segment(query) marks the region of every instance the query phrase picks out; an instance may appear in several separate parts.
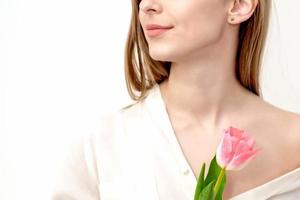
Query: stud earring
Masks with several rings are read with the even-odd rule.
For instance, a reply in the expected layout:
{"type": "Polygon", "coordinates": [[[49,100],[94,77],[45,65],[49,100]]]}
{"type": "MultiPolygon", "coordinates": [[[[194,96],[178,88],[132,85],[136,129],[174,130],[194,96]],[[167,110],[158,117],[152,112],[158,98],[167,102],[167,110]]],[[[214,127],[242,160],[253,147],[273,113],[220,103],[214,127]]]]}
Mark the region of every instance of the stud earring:
{"type": "Polygon", "coordinates": [[[234,20],[233,16],[230,20],[230,21],[234,21],[234,20]]]}

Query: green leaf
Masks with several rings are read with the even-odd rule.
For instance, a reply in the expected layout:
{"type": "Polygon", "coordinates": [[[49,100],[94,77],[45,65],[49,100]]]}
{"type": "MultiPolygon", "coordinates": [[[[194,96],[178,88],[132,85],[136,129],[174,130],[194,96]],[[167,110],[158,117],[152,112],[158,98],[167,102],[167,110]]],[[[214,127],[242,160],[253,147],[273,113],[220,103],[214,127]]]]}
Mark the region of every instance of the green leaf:
{"type": "MultiPolygon", "coordinates": [[[[216,161],[216,154],[210,163],[209,170],[207,176],[206,176],[204,185],[206,185],[214,180],[216,181],[222,169],[218,164],[216,161]]],[[[222,200],[222,196],[226,182],[226,172],[221,182],[219,191],[215,194],[216,196],[216,200],[222,200]]]]}
{"type": "Polygon", "coordinates": [[[215,200],[215,195],[213,190],[215,181],[213,181],[209,183],[201,192],[198,200],[215,200]]]}
{"type": "Polygon", "coordinates": [[[205,161],[202,165],[200,174],[198,178],[197,184],[194,197],[194,200],[198,200],[200,195],[200,193],[204,187],[205,185],[204,186],[204,181],[205,165],[205,161]]]}

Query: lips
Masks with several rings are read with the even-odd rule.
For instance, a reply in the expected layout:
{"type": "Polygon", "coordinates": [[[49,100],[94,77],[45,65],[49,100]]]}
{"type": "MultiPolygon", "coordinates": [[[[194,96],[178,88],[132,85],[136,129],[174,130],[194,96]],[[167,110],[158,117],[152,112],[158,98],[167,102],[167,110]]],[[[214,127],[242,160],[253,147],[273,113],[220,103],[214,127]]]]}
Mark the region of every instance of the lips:
{"type": "Polygon", "coordinates": [[[146,27],[147,30],[160,29],[169,29],[174,27],[172,26],[166,26],[155,24],[147,24],[146,27]]]}
{"type": "Polygon", "coordinates": [[[146,25],[146,32],[149,37],[154,37],[159,35],[173,28],[173,26],[167,26],[155,24],[150,24],[146,25]]]}

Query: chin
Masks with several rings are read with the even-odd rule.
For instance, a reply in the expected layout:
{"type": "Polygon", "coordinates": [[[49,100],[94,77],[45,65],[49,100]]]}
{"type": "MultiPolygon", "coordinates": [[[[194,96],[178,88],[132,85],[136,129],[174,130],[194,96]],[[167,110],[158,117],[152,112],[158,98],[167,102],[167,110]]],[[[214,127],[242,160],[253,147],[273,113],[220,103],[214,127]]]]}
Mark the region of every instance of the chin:
{"type": "Polygon", "coordinates": [[[176,55],[173,55],[175,54],[168,52],[170,51],[150,51],[149,54],[152,59],[158,61],[169,62],[173,62],[171,61],[175,60],[176,55]]]}

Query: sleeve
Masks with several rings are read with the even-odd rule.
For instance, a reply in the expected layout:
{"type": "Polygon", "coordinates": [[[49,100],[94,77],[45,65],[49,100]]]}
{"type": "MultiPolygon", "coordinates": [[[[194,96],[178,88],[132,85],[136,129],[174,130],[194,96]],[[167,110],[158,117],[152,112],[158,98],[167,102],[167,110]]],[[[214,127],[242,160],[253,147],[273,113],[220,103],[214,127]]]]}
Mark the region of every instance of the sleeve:
{"type": "Polygon", "coordinates": [[[92,134],[88,134],[78,138],[72,144],[70,149],[67,153],[61,164],[60,162],[58,170],[54,179],[54,186],[51,191],[51,200],[100,200],[99,189],[98,187],[99,183],[97,169],[94,151],[93,146],[92,134]]]}

